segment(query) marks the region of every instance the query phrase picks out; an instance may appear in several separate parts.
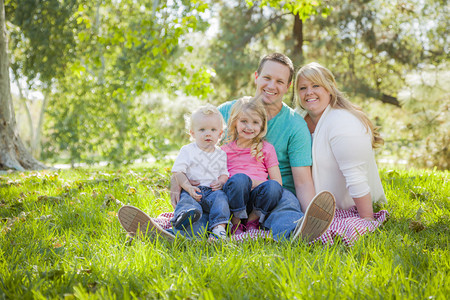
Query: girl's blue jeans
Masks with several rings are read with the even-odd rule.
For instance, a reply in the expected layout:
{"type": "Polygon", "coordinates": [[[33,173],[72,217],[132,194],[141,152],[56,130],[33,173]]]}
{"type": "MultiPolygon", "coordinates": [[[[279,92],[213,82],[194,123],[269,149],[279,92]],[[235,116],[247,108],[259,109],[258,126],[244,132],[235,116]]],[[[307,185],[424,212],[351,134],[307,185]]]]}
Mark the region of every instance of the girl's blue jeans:
{"type": "Polygon", "coordinates": [[[234,217],[241,219],[247,219],[249,214],[253,211],[257,214],[261,223],[264,221],[265,216],[269,214],[277,205],[282,196],[283,189],[277,181],[271,179],[260,184],[252,190],[252,180],[246,174],[238,173],[229,178],[225,185],[222,187],[227,196],[230,209],[234,217]]]}

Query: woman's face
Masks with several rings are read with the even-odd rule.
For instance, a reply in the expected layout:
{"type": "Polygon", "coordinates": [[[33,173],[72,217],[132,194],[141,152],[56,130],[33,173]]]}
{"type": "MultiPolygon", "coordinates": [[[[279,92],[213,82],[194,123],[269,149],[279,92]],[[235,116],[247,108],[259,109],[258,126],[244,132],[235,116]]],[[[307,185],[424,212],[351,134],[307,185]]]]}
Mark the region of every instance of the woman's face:
{"type": "Polygon", "coordinates": [[[310,81],[304,77],[300,77],[298,81],[298,91],[302,107],[304,108],[314,121],[318,121],[323,112],[329,104],[331,99],[330,93],[323,87],[316,83],[310,81]]]}

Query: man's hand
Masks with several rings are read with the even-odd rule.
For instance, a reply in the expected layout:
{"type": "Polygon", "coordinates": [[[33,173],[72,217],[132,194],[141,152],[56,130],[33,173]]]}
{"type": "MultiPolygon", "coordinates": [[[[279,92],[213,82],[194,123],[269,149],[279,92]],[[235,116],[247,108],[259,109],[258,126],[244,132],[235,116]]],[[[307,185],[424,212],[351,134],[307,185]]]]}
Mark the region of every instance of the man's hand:
{"type": "Polygon", "coordinates": [[[216,191],[222,189],[223,185],[223,183],[218,180],[213,181],[210,185],[210,186],[212,190],[212,191],[216,191]]]}
{"type": "Polygon", "coordinates": [[[197,201],[200,201],[202,197],[202,195],[201,191],[198,187],[192,186],[188,188],[187,191],[190,195],[193,198],[197,201]]]}
{"type": "Polygon", "coordinates": [[[224,185],[227,181],[228,180],[228,176],[226,175],[220,175],[218,179],[213,181],[210,185],[210,186],[213,192],[214,191],[221,190],[224,185]]]}

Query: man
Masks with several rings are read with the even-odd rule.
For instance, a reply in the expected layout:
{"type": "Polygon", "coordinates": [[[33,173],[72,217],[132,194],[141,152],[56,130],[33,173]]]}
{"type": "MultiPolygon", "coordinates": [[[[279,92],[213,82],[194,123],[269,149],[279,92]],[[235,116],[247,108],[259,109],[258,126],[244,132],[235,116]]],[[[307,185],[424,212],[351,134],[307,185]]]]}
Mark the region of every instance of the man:
{"type": "MultiPolygon", "coordinates": [[[[256,90],[254,95],[261,97],[268,116],[268,130],[266,140],[274,146],[277,153],[284,189],[282,197],[279,203],[263,222],[263,226],[272,230],[273,235],[276,240],[291,238],[292,241],[300,236],[307,241],[311,241],[323,234],[329,226],[334,216],[335,208],[334,196],[327,192],[322,192],[315,196],[315,191],[311,174],[311,138],[305,121],[282,101],[290,86],[294,75],[294,68],[290,58],[277,52],[266,56],[261,60],[255,75],[256,90]],[[304,215],[301,208],[305,211],[304,215]]],[[[178,201],[181,189],[177,182],[172,177],[171,186],[171,202],[174,207],[178,201]]],[[[220,105],[219,110],[227,122],[234,100],[220,105]]]]}

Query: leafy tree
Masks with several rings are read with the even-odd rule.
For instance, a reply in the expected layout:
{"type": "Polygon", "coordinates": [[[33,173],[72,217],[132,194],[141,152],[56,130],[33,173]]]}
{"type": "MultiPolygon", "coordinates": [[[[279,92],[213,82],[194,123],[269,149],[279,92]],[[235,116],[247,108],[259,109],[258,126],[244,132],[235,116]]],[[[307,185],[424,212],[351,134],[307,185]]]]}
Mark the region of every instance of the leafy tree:
{"type": "Polygon", "coordinates": [[[32,157],[23,144],[17,132],[15,117],[10,90],[9,65],[9,61],[7,53],[7,38],[4,0],[0,0],[0,29],[1,33],[0,38],[0,169],[10,168],[20,170],[24,170],[25,168],[38,169],[45,167],[32,157]]]}
{"type": "MultiPolygon", "coordinates": [[[[26,55],[17,55],[17,69],[30,79],[48,80],[48,103],[47,137],[45,158],[58,156],[67,149],[71,163],[86,159],[91,156],[103,157],[115,162],[127,162],[146,153],[158,154],[160,139],[149,139],[148,135],[151,125],[158,126],[157,122],[148,116],[148,111],[138,98],[141,93],[166,89],[172,92],[182,92],[202,97],[211,91],[209,84],[210,73],[207,69],[182,62],[181,55],[187,51],[193,51],[193,47],[186,41],[186,37],[193,32],[205,30],[207,24],[201,17],[207,6],[203,1],[156,1],[141,3],[134,1],[74,1],[60,14],[41,2],[25,1],[10,8],[15,16],[20,16],[17,26],[23,26],[26,34],[39,29],[23,20],[38,18],[37,12],[46,17],[51,13],[54,18],[44,19],[40,25],[49,34],[40,39],[48,42],[57,39],[62,40],[61,45],[67,47],[67,55],[61,57],[62,67],[56,67],[53,74],[37,63],[32,65],[21,61],[26,55]],[[58,20],[59,27],[53,28],[58,20]]],[[[41,57],[59,57],[53,50],[66,51],[61,47],[53,47],[47,53],[44,47],[39,48],[41,57]]],[[[35,41],[30,37],[29,44],[35,41]]]]}
{"type": "Polygon", "coordinates": [[[208,61],[212,64],[217,74],[214,84],[224,95],[223,100],[241,96],[245,94],[251,94],[254,86],[251,82],[251,77],[261,57],[269,52],[283,52],[292,58],[295,65],[299,65],[303,58],[303,22],[313,15],[318,14],[325,15],[329,13],[328,7],[320,1],[242,1],[220,1],[220,7],[215,7],[219,14],[219,31],[217,37],[213,40],[208,61]]]}

